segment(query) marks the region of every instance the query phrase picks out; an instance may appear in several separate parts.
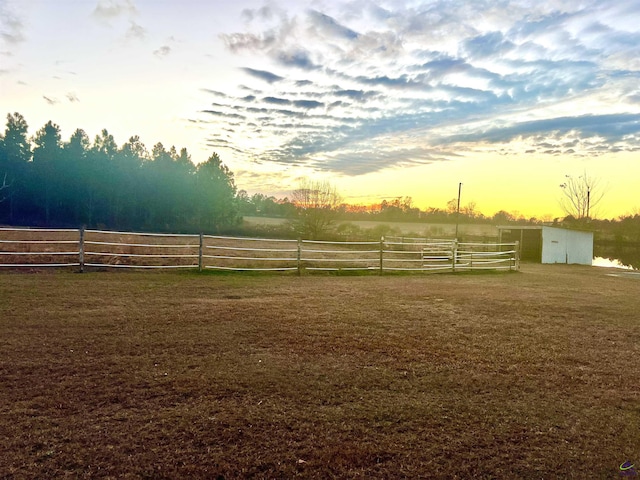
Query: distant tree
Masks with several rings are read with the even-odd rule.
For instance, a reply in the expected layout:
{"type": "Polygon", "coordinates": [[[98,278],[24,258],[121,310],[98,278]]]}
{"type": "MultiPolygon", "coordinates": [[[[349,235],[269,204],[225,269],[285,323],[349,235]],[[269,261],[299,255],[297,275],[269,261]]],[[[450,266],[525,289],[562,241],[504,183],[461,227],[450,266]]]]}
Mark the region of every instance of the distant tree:
{"type": "Polygon", "coordinates": [[[380,219],[390,221],[397,221],[401,220],[402,210],[400,202],[400,197],[389,201],[385,199],[381,201],[379,215],[380,219]]]}
{"type": "MultiPolygon", "coordinates": [[[[191,157],[186,148],[182,148],[178,154],[172,153],[173,162],[172,169],[174,177],[171,183],[171,194],[174,202],[173,211],[176,215],[175,224],[182,228],[189,228],[188,223],[192,221],[192,215],[194,203],[194,189],[196,182],[196,166],[192,161],[191,157]]],[[[170,153],[175,151],[172,146],[170,153]]],[[[233,190],[235,193],[235,184],[233,190]]]]}
{"type": "Polygon", "coordinates": [[[405,196],[401,202],[401,206],[404,216],[408,220],[416,220],[420,218],[420,209],[413,206],[413,199],[409,196],[405,196]]]}
{"type": "Polygon", "coordinates": [[[341,203],[341,197],[334,186],[330,182],[317,180],[304,179],[300,182],[299,186],[292,194],[292,199],[293,203],[297,208],[296,214],[292,221],[295,230],[301,235],[313,239],[318,239],[334,225],[336,218],[337,209],[341,203]]]}
{"type": "Polygon", "coordinates": [[[96,135],[92,148],[94,152],[102,154],[109,160],[113,159],[113,157],[118,153],[118,148],[114,138],[107,130],[108,129],[103,129],[100,135],[96,135]]]}
{"type": "Polygon", "coordinates": [[[159,228],[165,230],[174,224],[177,217],[176,206],[176,195],[174,184],[176,180],[174,160],[162,143],[158,142],[152,148],[150,161],[144,163],[144,182],[143,203],[144,223],[146,228],[159,228]]]}
{"type": "Polygon", "coordinates": [[[461,213],[469,218],[475,218],[478,214],[478,213],[476,209],[476,203],[472,201],[472,202],[467,203],[467,205],[460,208],[461,213]]]}
{"type": "Polygon", "coordinates": [[[28,124],[22,115],[17,112],[13,114],[8,114],[5,132],[0,138],[0,169],[3,179],[3,184],[11,186],[4,188],[3,195],[6,201],[0,210],[0,217],[6,217],[11,223],[19,216],[18,208],[21,198],[26,196],[25,187],[27,183],[28,168],[31,157],[31,147],[28,137],[28,124]]]}
{"type": "Polygon", "coordinates": [[[143,174],[143,167],[145,163],[149,161],[149,154],[145,146],[137,135],[130,137],[128,141],[123,144],[115,158],[115,167],[119,187],[122,193],[122,202],[117,213],[117,224],[128,229],[141,228],[143,215],[143,210],[141,204],[144,197],[144,192],[143,188],[146,184],[143,174]]]}
{"type": "Polygon", "coordinates": [[[252,216],[250,215],[255,215],[256,211],[255,206],[251,201],[251,199],[246,190],[239,190],[236,195],[237,203],[240,215],[244,216],[247,215],[252,216]]]}
{"type": "Polygon", "coordinates": [[[27,134],[28,130],[28,126],[26,121],[22,115],[17,113],[7,115],[7,121],[5,133],[1,138],[2,152],[0,159],[0,167],[6,168],[10,168],[14,166],[18,163],[25,163],[30,161],[31,157],[31,146],[27,134]]]}
{"type": "Polygon", "coordinates": [[[72,172],[74,180],[70,185],[65,194],[69,200],[70,207],[67,221],[76,225],[83,224],[90,224],[88,220],[92,211],[91,207],[94,193],[91,187],[94,175],[88,167],[88,153],[91,147],[89,138],[85,131],[81,129],[76,129],[68,141],[63,146],[63,153],[70,172],[72,172]]]}
{"type": "MultiPolygon", "coordinates": [[[[464,217],[460,219],[466,221],[471,220],[480,219],[484,218],[482,214],[477,211],[475,202],[471,201],[465,205],[461,205],[459,209],[459,214],[464,217]]],[[[446,208],[445,210],[450,217],[455,219],[458,215],[458,202],[457,198],[453,198],[447,202],[446,208]]]]}
{"type": "Polygon", "coordinates": [[[195,173],[195,166],[192,161],[191,157],[186,148],[182,148],[179,153],[174,159],[177,164],[182,168],[185,173],[190,174],[195,173]]]}
{"type": "Polygon", "coordinates": [[[258,215],[267,216],[273,213],[273,209],[268,208],[272,206],[275,201],[274,197],[269,197],[260,193],[256,193],[251,196],[251,202],[253,206],[253,212],[258,215]]]}
{"type": "Polygon", "coordinates": [[[447,211],[442,209],[433,207],[430,207],[425,211],[424,216],[428,221],[436,223],[444,222],[445,223],[449,221],[449,215],[447,211]]]}
{"type": "Polygon", "coordinates": [[[217,231],[225,227],[237,224],[240,220],[237,203],[235,197],[237,191],[233,174],[216,153],[213,153],[207,161],[198,165],[196,169],[196,203],[195,207],[196,217],[196,224],[202,228],[217,231]]]}
{"type": "Polygon", "coordinates": [[[52,209],[59,199],[62,185],[61,176],[65,173],[60,166],[63,156],[63,151],[60,130],[59,126],[49,121],[35,134],[34,141],[35,147],[33,151],[33,166],[36,180],[30,185],[33,189],[32,193],[44,215],[43,219],[46,225],[51,224],[52,216],[52,209]]]}
{"type": "Polygon", "coordinates": [[[586,172],[582,175],[577,177],[565,175],[565,182],[560,185],[562,192],[562,196],[560,200],[560,206],[568,216],[572,216],[579,220],[595,217],[596,208],[604,196],[604,190],[599,179],[588,176],[586,172]]]}
{"type": "Polygon", "coordinates": [[[504,210],[500,210],[493,215],[492,219],[494,224],[498,225],[513,222],[516,220],[512,214],[504,210]]]}
{"type": "Polygon", "coordinates": [[[90,141],[85,131],[81,129],[76,129],[70,138],[68,142],[64,144],[65,154],[71,156],[77,159],[82,159],[90,148],[90,141]]]}
{"type": "Polygon", "coordinates": [[[616,236],[619,240],[632,242],[637,244],[640,243],[640,214],[636,212],[636,214],[620,217],[615,229],[616,236]]]}

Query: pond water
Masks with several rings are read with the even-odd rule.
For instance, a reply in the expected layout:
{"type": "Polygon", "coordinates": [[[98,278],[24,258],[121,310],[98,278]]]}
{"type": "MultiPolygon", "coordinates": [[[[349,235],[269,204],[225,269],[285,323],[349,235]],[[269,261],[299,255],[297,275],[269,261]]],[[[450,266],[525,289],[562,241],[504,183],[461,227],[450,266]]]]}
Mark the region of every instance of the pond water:
{"type": "Polygon", "coordinates": [[[618,259],[614,259],[599,257],[595,257],[592,261],[592,266],[603,267],[611,267],[624,269],[629,270],[634,270],[633,266],[624,264],[618,259]]]}
{"type": "Polygon", "coordinates": [[[594,246],[594,257],[592,265],[597,266],[613,267],[634,270],[640,269],[640,245],[599,245],[597,242],[594,246]]]}

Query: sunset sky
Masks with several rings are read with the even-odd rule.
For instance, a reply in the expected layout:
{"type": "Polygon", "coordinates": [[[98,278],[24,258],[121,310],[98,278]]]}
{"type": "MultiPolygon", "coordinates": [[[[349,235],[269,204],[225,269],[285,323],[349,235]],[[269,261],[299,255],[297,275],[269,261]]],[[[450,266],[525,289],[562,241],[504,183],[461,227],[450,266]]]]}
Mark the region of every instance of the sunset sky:
{"type": "Polygon", "coordinates": [[[133,135],[139,135],[150,151],[155,142],[187,148],[197,164],[216,152],[235,174],[238,189],[288,197],[302,176],[330,180],[349,203],[367,203],[411,195],[416,206],[444,208],[462,183],[462,205],[472,202],[488,216],[502,209],[530,216],[553,218],[563,215],[559,203],[564,175],[597,177],[605,194],[597,212],[600,217],[611,218],[640,211],[640,0],[623,1],[583,0],[492,1],[264,0],[0,0],[0,115],[17,112],[25,116],[32,134],[50,120],[60,125],[64,141],[79,127],[93,137],[106,127],[120,146],[133,135]]]}

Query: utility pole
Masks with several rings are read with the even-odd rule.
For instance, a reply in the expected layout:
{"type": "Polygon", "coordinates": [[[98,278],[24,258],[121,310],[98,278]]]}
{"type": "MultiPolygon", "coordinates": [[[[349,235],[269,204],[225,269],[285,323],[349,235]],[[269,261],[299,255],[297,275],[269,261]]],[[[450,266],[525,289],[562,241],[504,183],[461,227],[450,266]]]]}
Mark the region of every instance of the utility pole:
{"type": "Polygon", "coordinates": [[[459,183],[458,193],[457,204],[456,219],[455,238],[457,242],[458,236],[458,229],[459,219],[460,205],[461,191],[462,183],[459,183]]]}

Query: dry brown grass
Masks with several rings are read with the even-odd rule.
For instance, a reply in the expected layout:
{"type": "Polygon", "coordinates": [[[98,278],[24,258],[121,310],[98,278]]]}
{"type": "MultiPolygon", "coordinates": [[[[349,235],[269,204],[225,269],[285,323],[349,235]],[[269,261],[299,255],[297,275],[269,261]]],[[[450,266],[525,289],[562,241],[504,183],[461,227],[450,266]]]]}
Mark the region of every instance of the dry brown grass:
{"type": "Polygon", "coordinates": [[[637,310],[640,278],[606,276],[604,268],[524,265],[521,272],[509,274],[365,277],[122,272],[77,274],[68,272],[0,273],[0,478],[490,478],[614,478],[619,464],[628,459],[640,461],[640,368],[639,361],[640,319],[637,310]]]}

